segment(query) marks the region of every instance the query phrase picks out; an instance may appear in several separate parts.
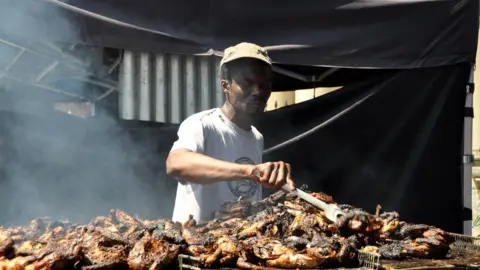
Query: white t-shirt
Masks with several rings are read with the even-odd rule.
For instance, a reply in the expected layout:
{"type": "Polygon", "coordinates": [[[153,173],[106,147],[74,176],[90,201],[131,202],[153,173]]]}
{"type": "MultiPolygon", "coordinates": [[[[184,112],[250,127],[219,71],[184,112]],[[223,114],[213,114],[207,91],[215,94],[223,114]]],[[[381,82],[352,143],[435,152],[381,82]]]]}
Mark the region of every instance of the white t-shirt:
{"type": "MultiPolygon", "coordinates": [[[[263,136],[253,125],[250,131],[242,129],[226,118],[220,109],[216,108],[193,114],[182,122],[178,131],[178,139],[173,145],[171,151],[179,149],[185,149],[224,161],[246,164],[262,164],[263,136]]],[[[261,199],[262,191],[261,185],[252,181],[239,179],[239,181],[224,181],[201,185],[182,180],[183,183],[178,182],[175,204],[172,221],[185,222],[190,214],[198,221],[205,221],[213,219],[213,212],[218,210],[222,204],[242,196],[243,199],[254,201],[261,199]]]]}

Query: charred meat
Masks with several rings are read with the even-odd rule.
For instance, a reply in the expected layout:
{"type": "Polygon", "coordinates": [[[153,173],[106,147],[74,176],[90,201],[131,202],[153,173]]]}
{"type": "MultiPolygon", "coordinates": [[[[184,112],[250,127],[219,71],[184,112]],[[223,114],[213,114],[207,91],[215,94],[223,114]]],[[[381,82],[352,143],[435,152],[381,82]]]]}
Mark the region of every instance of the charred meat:
{"type": "MultiPolygon", "coordinates": [[[[421,224],[409,224],[401,221],[397,212],[382,212],[381,206],[377,206],[375,214],[347,205],[339,205],[347,214],[334,224],[327,219],[322,211],[289,194],[280,191],[258,202],[238,200],[224,204],[213,216],[213,220],[203,223],[196,222],[192,216],[182,224],[165,219],[143,220],[119,210],[112,210],[105,216],[96,217],[86,225],[73,224],[67,220],[53,221],[48,218],[35,219],[26,227],[0,228],[0,269],[166,269],[174,266],[180,253],[198,257],[202,268],[238,267],[248,269],[261,269],[265,267],[292,269],[302,269],[346,267],[358,265],[358,255],[360,251],[377,253],[388,259],[422,258],[427,259],[446,257],[454,240],[451,235],[437,228],[421,224]]],[[[312,192],[312,196],[329,203],[335,203],[332,197],[325,194],[312,192]]]]}

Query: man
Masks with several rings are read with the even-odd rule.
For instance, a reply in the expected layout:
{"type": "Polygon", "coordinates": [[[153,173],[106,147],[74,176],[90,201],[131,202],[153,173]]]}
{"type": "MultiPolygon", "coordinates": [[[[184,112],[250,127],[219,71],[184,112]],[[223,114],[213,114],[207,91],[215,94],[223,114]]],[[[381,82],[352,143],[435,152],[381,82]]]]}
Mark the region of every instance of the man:
{"type": "Polygon", "coordinates": [[[261,199],[261,189],[262,185],[269,188],[279,188],[285,184],[289,184],[290,188],[294,189],[294,184],[290,177],[290,165],[281,161],[262,163],[263,135],[252,125],[256,117],[263,112],[271,93],[272,72],[271,61],[266,51],[259,46],[249,43],[242,43],[226,49],[221,64],[221,85],[226,99],[223,107],[203,111],[192,115],[182,122],[178,131],[178,139],[174,144],[166,161],[167,173],[179,180],[173,216],[173,221],[184,222],[191,214],[198,222],[213,219],[212,213],[220,208],[222,204],[240,197],[252,201],[261,199]]]}

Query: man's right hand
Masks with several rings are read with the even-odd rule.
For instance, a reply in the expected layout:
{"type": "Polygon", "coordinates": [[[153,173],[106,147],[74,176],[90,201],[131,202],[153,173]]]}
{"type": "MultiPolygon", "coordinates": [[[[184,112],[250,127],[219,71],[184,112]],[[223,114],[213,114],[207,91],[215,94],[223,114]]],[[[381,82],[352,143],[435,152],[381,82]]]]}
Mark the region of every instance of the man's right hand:
{"type": "Polygon", "coordinates": [[[276,162],[267,162],[262,164],[254,165],[251,172],[252,179],[260,183],[264,186],[268,188],[275,188],[279,189],[286,184],[290,187],[291,191],[295,191],[295,186],[294,182],[291,177],[291,165],[282,161],[278,161],[276,162]]]}

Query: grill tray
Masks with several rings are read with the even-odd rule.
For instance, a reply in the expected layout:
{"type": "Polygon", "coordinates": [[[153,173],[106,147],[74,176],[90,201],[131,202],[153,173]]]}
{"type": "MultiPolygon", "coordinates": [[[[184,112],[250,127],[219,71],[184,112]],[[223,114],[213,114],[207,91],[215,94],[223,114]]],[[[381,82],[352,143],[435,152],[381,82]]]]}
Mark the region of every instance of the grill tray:
{"type": "MultiPolygon", "coordinates": [[[[212,270],[214,269],[204,268],[198,267],[198,263],[199,259],[196,257],[194,257],[186,255],[179,255],[178,259],[179,263],[179,266],[180,270],[212,270]]],[[[379,264],[377,259],[377,268],[368,268],[364,267],[350,268],[335,268],[335,270],[345,269],[346,270],[358,270],[375,269],[379,269],[380,264],[379,264]]],[[[255,270],[285,270],[287,269],[283,269],[264,267],[257,267],[259,268],[255,268],[255,270]]],[[[215,270],[239,270],[242,268],[218,268],[215,270]]],[[[379,260],[379,256],[376,254],[367,255],[370,256],[376,256],[379,260]]],[[[301,269],[304,270],[318,270],[316,269],[301,269]]],[[[375,261],[371,257],[372,262],[375,261]]],[[[321,268],[327,270],[329,269],[321,268]]]]}
{"type": "MultiPolygon", "coordinates": [[[[401,261],[387,260],[380,259],[380,254],[359,251],[359,257],[360,267],[354,268],[337,268],[335,269],[364,270],[377,270],[381,269],[396,270],[420,270],[447,269],[451,270],[458,269],[480,269],[480,238],[465,235],[450,233],[454,238],[455,242],[451,246],[455,259],[434,260],[418,259],[413,259],[401,261]]],[[[213,269],[204,269],[198,266],[199,258],[182,254],[178,256],[179,270],[211,270],[213,269]]],[[[284,269],[280,269],[264,267],[260,267],[255,270],[286,270],[284,269]]],[[[237,270],[240,268],[219,268],[216,270],[237,270]]]]}
{"type": "MultiPolygon", "coordinates": [[[[380,257],[378,254],[359,251],[359,259],[361,267],[353,268],[335,268],[340,269],[359,270],[368,269],[375,270],[380,269],[380,257]]],[[[207,270],[203,268],[198,267],[199,258],[182,254],[178,256],[179,266],[180,270],[207,270]]],[[[286,270],[284,269],[273,268],[263,267],[259,267],[255,270],[286,270]]],[[[241,268],[218,268],[218,270],[237,270],[241,268]]],[[[313,268],[309,270],[314,270],[313,268]]],[[[213,269],[208,269],[209,270],[213,269]]]]}

